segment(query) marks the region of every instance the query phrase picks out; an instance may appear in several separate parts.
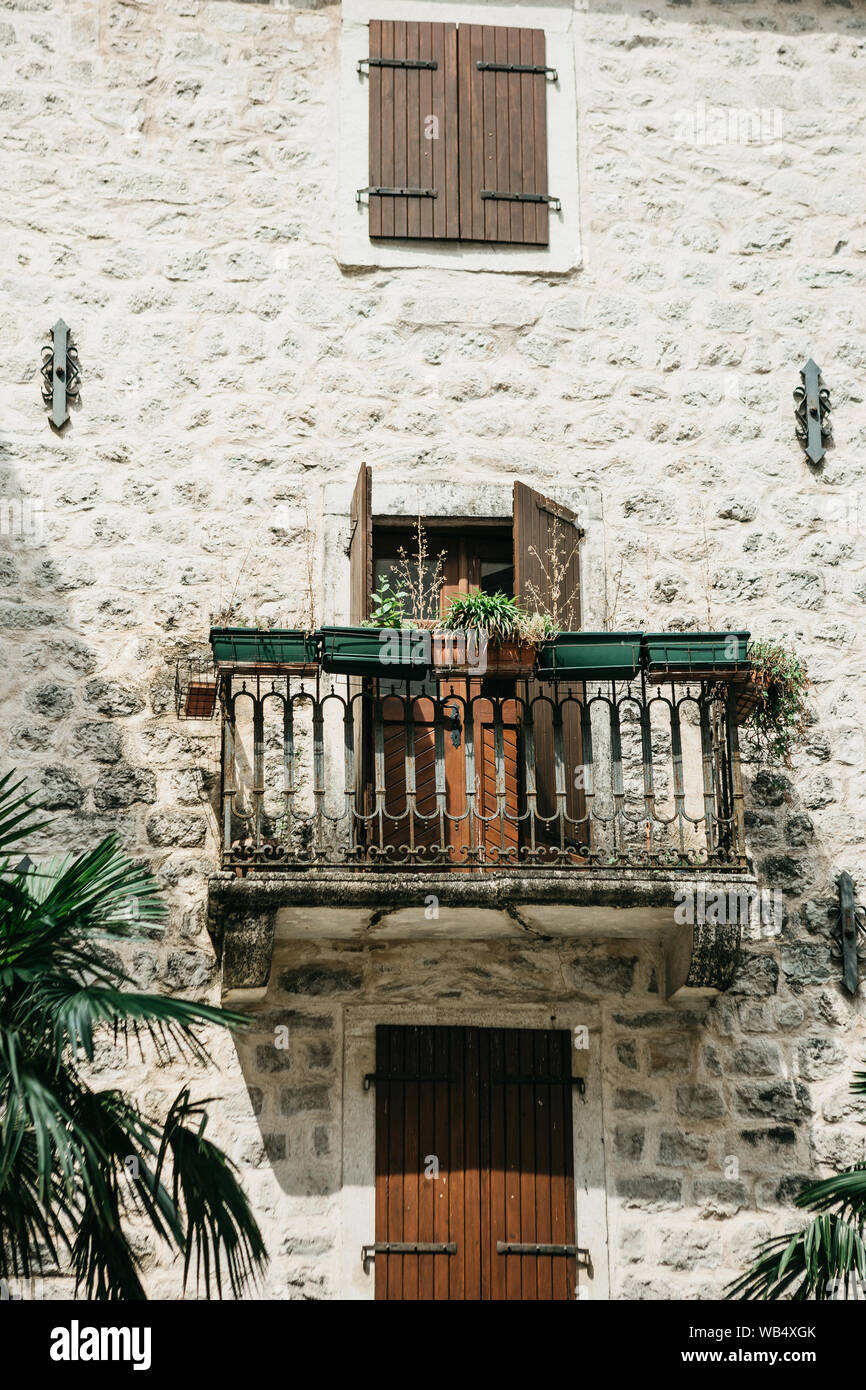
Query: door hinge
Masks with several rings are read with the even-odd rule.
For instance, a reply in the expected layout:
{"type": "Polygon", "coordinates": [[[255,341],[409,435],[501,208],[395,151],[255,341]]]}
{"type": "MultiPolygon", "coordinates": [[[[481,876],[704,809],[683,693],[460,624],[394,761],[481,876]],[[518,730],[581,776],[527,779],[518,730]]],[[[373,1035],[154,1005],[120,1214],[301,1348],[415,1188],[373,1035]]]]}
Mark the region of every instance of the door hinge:
{"type": "Polygon", "coordinates": [[[585,1092],[585,1081],[583,1077],[575,1076],[565,1076],[531,1075],[527,1074],[513,1075],[504,1074],[491,1076],[491,1083],[497,1084],[555,1085],[574,1086],[582,1096],[585,1092]]]}
{"type": "Polygon", "coordinates": [[[438,1243],[432,1242],[377,1242],[362,1246],[362,1262],[366,1273],[369,1268],[369,1263],[379,1254],[400,1254],[435,1255],[439,1254],[452,1255],[457,1253],[457,1242],[438,1243]]]}
{"type": "Polygon", "coordinates": [[[505,192],[486,190],[482,190],[480,195],[483,200],[493,200],[548,204],[554,212],[561,210],[561,202],[558,198],[551,195],[517,192],[505,192]]]}
{"type": "Polygon", "coordinates": [[[365,1074],[364,1079],[364,1089],[369,1090],[374,1083],[381,1082],[416,1083],[422,1082],[443,1083],[454,1083],[457,1079],[456,1075],[429,1073],[422,1074],[406,1072],[374,1072],[365,1074]]]}
{"type": "Polygon", "coordinates": [[[558,82],[558,74],[555,68],[542,65],[528,65],[477,61],[476,67],[480,71],[489,71],[512,72],[516,73],[550,75],[551,82],[558,82]]]}
{"type": "Polygon", "coordinates": [[[497,1241],[497,1254],[506,1255],[569,1257],[575,1257],[581,1263],[589,1267],[590,1263],[589,1249],[570,1244],[557,1244],[510,1242],[497,1241]]]}
{"type": "Polygon", "coordinates": [[[357,66],[358,73],[362,74],[364,66],[371,67],[402,69],[415,69],[436,70],[438,66],[438,60],[414,60],[398,58],[380,57],[359,59],[357,66]]]}

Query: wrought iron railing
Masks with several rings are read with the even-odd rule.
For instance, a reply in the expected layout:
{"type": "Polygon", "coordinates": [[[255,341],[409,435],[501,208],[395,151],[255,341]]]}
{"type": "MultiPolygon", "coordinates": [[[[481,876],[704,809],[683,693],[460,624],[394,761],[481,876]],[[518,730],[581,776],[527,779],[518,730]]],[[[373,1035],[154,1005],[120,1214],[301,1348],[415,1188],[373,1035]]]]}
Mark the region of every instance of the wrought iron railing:
{"type": "Polygon", "coordinates": [[[693,870],[700,865],[745,871],[743,809],[734,690],[716,680],[651,686],[642,678],[633,683],[577,684],[452,682],[410,686],[342,679],[340,688],[287,676],[221,676],[222,739],[221,799],[224,867],[271,870],[328,867],[413,870],[632,869],[659,871],[693,870]]]}

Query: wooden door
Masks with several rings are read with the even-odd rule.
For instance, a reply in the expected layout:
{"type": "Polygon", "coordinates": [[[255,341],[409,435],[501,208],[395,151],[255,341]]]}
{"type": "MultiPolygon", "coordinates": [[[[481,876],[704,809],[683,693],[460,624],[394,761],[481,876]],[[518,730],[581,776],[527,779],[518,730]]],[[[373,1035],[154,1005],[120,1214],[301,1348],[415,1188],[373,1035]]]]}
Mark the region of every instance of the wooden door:
{"type": "Polygon", "coordinates": [[[490,1029],[384,1025],[376,1031],[376,1130],[375,1297],[384,1300],[570,1300],[576,1297],[575,1212],[572,1129],[571,1038],[567,1030],[490,1029]],[[503,1246],[569,1246],[569,1253],[508,1252],[503,1246]]]}

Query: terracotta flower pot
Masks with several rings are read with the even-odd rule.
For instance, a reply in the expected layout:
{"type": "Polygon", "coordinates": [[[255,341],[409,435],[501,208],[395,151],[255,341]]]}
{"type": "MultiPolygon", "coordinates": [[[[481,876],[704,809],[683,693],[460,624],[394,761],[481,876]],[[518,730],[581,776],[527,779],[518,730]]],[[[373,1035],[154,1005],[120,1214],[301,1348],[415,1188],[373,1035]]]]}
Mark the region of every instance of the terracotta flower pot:
{"type": "Polygon", "coordinates": [[[766,672],[759,670],[751,670],[741,681],[737,681],[734,687],[736,699],[735,708],[738,725],[744,724],[757,707],[768,684],[768,678],[766,672]]]}
{"type": "Polygon", "coordinates": [[[436,673],[443,675],[507,678],[528,678],[534,673],[537,651],[535,644],[523,642],[509,642],[496,645],[488,641],[483,631],[470,629],[466,631],[434,631],[432,645],[433,666],[436,673]]]}
{"type": "Polygon", "coordinates": [[[197,679],[190,681],[186,691],[184,710],[187,718],[196,719],[209,719],[213,716],[216,700],[217,688],[216,681],[212,680],[197,679]]]}

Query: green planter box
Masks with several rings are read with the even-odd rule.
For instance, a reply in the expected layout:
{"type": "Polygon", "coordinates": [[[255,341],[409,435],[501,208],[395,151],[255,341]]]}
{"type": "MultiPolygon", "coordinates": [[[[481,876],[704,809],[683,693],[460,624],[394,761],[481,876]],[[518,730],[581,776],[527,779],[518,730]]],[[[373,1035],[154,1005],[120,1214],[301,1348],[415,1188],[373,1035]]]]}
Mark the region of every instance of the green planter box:
{"type": "Polygon", "coordinates": [[[747,669],[749,664],[747,652],[750,633],[746,631],[707,633],[645,633],[643,637],[642,656],[648,675],[651,679],[664,679],[670,676],[728,675],[738,670],[747,669]]]}
{"type": "Polygon", "coordinates": [[[607,679],[628,680],[637,677],[640,667],[641,632],[588,632],[564,632],[542,645],[539,650],[537,676],[544,680],[581,680],[607,679]]]}
{"type": "Polygon", "coordinates": [[[241,669],[278,669],[290,672],[314,671],[317,665],[318,645],[318,634],[292,629],[214,628],[209,634],[215,662],[218,667],[241,669]]]}
{"type": "Polygon", "coordinates": [[[356,627],[322,627],[322,667],[326,672],[397,680],[425,680],[429,670],[430,634],[416,629],[403,630],[356,627]]]}

